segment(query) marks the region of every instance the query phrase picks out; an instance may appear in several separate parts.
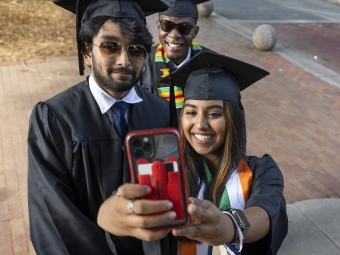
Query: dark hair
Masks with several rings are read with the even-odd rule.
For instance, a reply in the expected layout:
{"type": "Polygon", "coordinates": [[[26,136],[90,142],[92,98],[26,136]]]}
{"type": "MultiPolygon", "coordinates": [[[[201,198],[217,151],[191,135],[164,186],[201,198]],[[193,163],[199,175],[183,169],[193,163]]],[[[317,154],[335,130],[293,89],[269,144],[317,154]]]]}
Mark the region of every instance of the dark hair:
{"type": "MultiPolygon", "coordinates": [[[[226,122],[226,140],[224,146],[221,150],[219,160],[219,165],[218,169],[206,162],[211,173],[211,182],[209,185],[205,185],[205,190],[203,198],[212,202],[218,207],[223,191],[232,171],[239,163],[241,159],[245,157],[245,140],[246,132],[244,123],[244,117],[242,112],[237,103],[228,101],[224,101],[223,105],[226,122]]],[[[207,183],[204,167],[204,158],[195,151],[187,140],[188,139],[182,139],[182,143],[184,154],[184,159],[186,163],[186,167],[188,183],[188,187],[190,196],[197,197],[201,188],[203,182],[207,183]]],[[[181,134],[183,138],[184,136],[183,128],[181,126],[181,134]]]]}
{"type": "Polygon", "coordinates": [[[82,47],[82,53],[87,52],[87,46],[89,47],[88,50],[92,49],[93,38],[98,32],[105,22],[110,21],[114,23],[119,24],[123,35],[129,40],[134,43],[142,44],[146,49],[148,53],[151,51],[151,47],[153,43],[153,38],[151,34],[148,29],[143,22],[137,19],[131,18],[115,18],[108,16],[99,16],[91,19],[83,23],[80,30],[79,34],[79,38],[81,42],[82,47]]]}

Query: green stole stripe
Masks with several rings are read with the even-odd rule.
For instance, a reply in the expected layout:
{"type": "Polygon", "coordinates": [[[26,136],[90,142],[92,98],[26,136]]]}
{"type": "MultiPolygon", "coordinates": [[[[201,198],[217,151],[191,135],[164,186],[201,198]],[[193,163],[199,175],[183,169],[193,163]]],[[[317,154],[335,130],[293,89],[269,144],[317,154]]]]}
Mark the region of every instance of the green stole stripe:
{"type": "MultiPolygon", "coordinates": [[[[163,88],[158,88],[158,91],[161,92],[165,92],[169,93],[170,88],[168,87],[161,87],[163,88]]],[[[182,89],[180,87],[174,86],[174,90],[177,91],[181,91],[182,89]]]]}
{"type": "MultiPolygon", "coordinates": [[[[219,206],[218,206],[221,211],[225,211],[228,208],[230,208],[230,202],[228,194],[226,187],[225,186],[224,192],[223,190],[222,196],[219,202],[219,206]]],[[[209,169],[205,161],[204,162],[204,168],[208,183],[208,185],[211,181],[212,177],[209,169]]]]}

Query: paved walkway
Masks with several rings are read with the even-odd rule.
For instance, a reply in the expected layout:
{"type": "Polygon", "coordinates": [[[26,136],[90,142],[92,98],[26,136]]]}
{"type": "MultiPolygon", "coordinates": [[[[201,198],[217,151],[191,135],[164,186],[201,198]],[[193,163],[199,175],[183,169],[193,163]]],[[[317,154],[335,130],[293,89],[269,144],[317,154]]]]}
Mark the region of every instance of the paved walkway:
{"type": "MultiPolygon", "coordinates": [[[[336,56],[340,56],[340,45],[338,45],[340,34],[340,23],[332,23],[328,22],[318,23],[298,23],[300,24],[283,22],[277,23],[269,23],[265,23],[271,25],[275,28],[277,34],[278,40],[282,47],[289,47],[294,51],[304,55],[305,58],[312,62],[323,66],[339,74],[340,72],[340,57],[334,57],[336,56]],[[316,34],[322,38],[316,40],[314,39],[316,34]],[[293,31],[294,36],[291,35],[293,31]]],[[[251,29],[253,31],[261,24],[253,23],[242,23],[242,25],[251,29]]]]}
{"type": "Polygon", "coordinates": [[[317,199],[306,200],[287,205],[287,210],[289,221],[289,229],[288,234],[283,243],[277,255],[340,255],[340,205],[340,198],[317,199]]]}
{"type": "MultiPolygon", "coordinates": [[[[285,196],[288,204],[288,212],[291,224],[289,234],[280,254],[340,254],[339,246],[339,232],[333,232],[339,229],[340,163],[340,88],[335,85],[340,71],[332,66],[318,68],[323,72],[331,71],[337,75],[324,77],[318,72],[307,71],[316,66],[303,61],[303,53],[292,47],[276,47],[273,52],[260,52],[254,49],[248,33],[242,34],[245,27],[214,15],[209,19],[199,20],[200,31],[196,41],[220,53],[252,63],[270,71],[271,75],[242,92],[242,99],[245,108],[248,132],[248,153],[260,156],[266,153],[271,154],[282,170],[285,180],[285,196]],[[320,251],[312,245],[320,240],[324,250],[320,251]],[[301,251],[302,246],[313,248],[315,252],[301,251]],[[288,55],[295,51],[297,57],[288,55]],[[329,253],[323,252],[329,248],[329,253]]],[[[30,70],[24,69],[22,65],[0,65],[0,245],[1,255],[31,255],[35,254],[29,241],[28,232],[27,199],[27,168],[26,145],[28,121],[31,110],[38,101],[47,99],[59,92],[84,79],[78,76],[76,56],[62,59],[49,59],[29,64],[30,70]]],[[[313,40],[321,40],[322,30],[315,30],[313,40]]],[[[154,32],[155,16],[149,18],[150,29],[154,32]]],[[[309,45],[309,39],[304,41],[301,37],[301,44],[309,45]]],[[[291,37],[297,36],[292,28],[290,32],[291,37]]],[[[331,47],[339,47],[338,44],[326,47],[331,51],[331,47]]]]}

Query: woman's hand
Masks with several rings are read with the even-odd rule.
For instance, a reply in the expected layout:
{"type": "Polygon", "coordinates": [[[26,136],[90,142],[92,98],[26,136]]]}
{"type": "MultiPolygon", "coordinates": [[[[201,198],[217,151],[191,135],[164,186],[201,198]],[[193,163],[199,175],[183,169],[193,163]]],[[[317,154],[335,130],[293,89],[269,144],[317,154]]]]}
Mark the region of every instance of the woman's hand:
{"type": "Polygon", "coordinates": [[[178,236],[185,236],[191,239],[203,242],[208,244],[214,246],[220,245],[228,243],[233,239],[235,230],[232,222],[229,216],[221,212],[212,202],[191,197],[189,199],[190,203],[187,208],[188,213],[191,215],[191,223],[185,227],[172,230],[173,235],[178,236]]]}
{"type": "Polygon", "coordinates": [[[101,206],[98,213],[97,222],[100,227],[116,236],[130,236],[147,241],[153,241],[158,240],[166,236],[170,231],[170,229],[153,230],[147,229],[149,228],[168,223],[175,219],[176,215],[175,211],[170,211],[173,206],[171,202],[166,200],[156,201],[138,199],[147,194],[152,190],[149,187],[136,184],[125,184],[120,187],[115,195],[107,199],[101,206]],[[132,202],[132,210],[128,211],[128,206],[129,202],[132,202]],[[158,215],[149,215],[156,213],[158,215]]]}

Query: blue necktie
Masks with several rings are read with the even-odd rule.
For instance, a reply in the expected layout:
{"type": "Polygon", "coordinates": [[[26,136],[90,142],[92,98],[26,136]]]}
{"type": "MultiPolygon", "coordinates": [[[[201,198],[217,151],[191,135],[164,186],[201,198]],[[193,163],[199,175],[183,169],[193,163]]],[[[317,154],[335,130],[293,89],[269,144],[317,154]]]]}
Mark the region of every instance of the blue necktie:
{"type": "Polygon", "coordinates": [[[123,101],[118,101],[111,107],[116,117],[114,120],[114,124],[116,128],[122,139],[124,139],[126,134],[128,125],[127,124],[125,117],[126,112],[129,106],[129,104],[123,101]]]}

